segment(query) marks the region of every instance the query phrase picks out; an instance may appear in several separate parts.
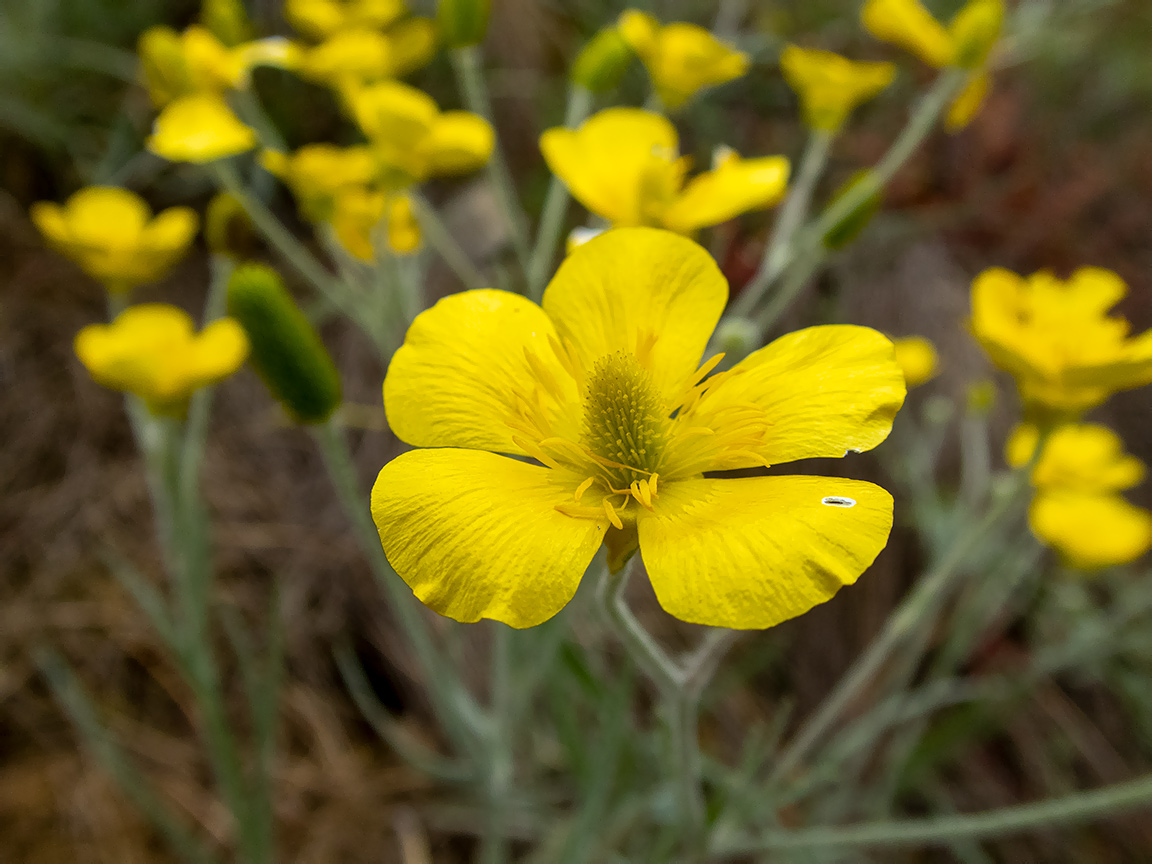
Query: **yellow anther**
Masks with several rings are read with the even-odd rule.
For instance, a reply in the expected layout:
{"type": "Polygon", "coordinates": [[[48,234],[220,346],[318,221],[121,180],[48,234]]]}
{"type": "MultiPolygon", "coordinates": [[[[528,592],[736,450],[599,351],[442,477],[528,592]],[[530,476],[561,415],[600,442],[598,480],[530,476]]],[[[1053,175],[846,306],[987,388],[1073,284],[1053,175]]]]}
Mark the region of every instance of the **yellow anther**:
{"type": "Polygon", "coordinates": [[[576,502],[580,501],[582,496],[593,483],[595,478],[593,477],[588,477],[578,486],[575,492],[574,498],[576,502]]]}
{"type": "Polygon", "coordinates": [[[657,489],[658,479],[659,475],[654,473],[648,480],[651,496],[655,500],[658,496],[657,489]]]}
{"type": "Polygon", "coordinates": [[[606,496],[602,501],[604,511],[612,525],[619,530],[623,530],[623,524],[619,516],[606,496]]]}

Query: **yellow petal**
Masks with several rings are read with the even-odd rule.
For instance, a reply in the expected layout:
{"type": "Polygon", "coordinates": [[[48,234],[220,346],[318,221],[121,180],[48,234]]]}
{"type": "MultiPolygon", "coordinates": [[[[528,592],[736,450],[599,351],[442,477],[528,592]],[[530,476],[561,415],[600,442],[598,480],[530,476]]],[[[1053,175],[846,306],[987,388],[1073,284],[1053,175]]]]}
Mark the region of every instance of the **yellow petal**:
{"type": "Polygon", "coordinates": [[[950,22],[948,32],[954,46],[954,64],[963,68],[976,69],[984,65],[1000,34],[1005,13],[1003,0],[970,0],[950,22]]]}
{"type": "Polygon", "coordinates": [[[843,126],[852,110],[858,105],[872,98],[890,84],[896,72],[892,63],[864,63],[853,61],[831,52],[804,48],[788,44],[781,53],[780,62],[781,70],[787,82],[800,98],[806,124],[813,129],[835,132],[843,126]]]}
{"type": "Polygon", "coordinates": [[[467,173],[477,170],[486,164],[494,148],[495,138],[492,128],[483,117],[464,111],[448,111],[440,115],[432,126],[427,146],[431,175],[450,175],[467,173]]]}
{"type": "MultiPolygon", "coordinates": [[[[896,362],[892,342],[871,328],[848,325],[814,326],[783,336],[739,362],[730,374],[702,397],[696,412],[702,416],[750,405],[762,409],[767,427],[762,444],[747,448],[772,465],[807,458],[844,456],[848,451],[864,451],[879,445],[888,435],[894,418],[905,398],[904,374],[896,362]]],[[[718,466],[728,468],[749,467],[758,463],[750,459],[743,463],[718,466]]]]}
{"type": "Polygon", "coordinates": [[[719,40],[708,30],[693,24],[674,22],[661,28],[656,35],[654,47],[646,52],[635,49],[647,68],[657,91],[665,106],[673,110],[679,108],[700,90],[727,82],[744,75],[750,66],[750,56],[732,48],[719,40]]]}
{"type": "Polygon", "coordinates": [[[351,103],[357,122],[371,142],[378,159],[386,166],[405,175],[406,181],[419,182],[426,178],[430,169],[427,144],[440,115],[437,105],[426,93],[395,81],[386,81],[355,91],[351,97],[351,103]]]}
{"type": "Polygon", "coordinates": [[[867,0],[861,12],[861,20],[865,28],[877,38],[904,48],[917,55],[928,64],[938,68],[952,64],[955,54],[953,42],[947,30],[924,7],[918,0],[867,0]]]}
{"type": "Polygon", "coordinates": [[[161,269],[166,268],[167,264],[182,255],[194,237],[199,227],[199,219],[195,211],[186,207],[174,207],[163,211],[145,227],[141,240],[148,251],[162,261],[161,269]]]}
{"type": "Polygon", "coordinates": [[[249,343],[245,332],[238,321],[230,317],[224,317],[216,320],[207,325],[195,339],[190,364],[189,377],[198,384],[209,384],[220,380],[234,373],[245,361],[249,352],[249,343]]]}
{"type": "Polygon", "coordinates": [[[467,623],[488,617],[518,628],[535,626],[556,614],[571,599],[607,528],[608,520],[577,519],[561,514],[554,507],[571,499],[572,488],[554,483],[551,470],[489,453],[453,449],[411,451],[383,467],[372,490],[371,510],[389,561],[421,601],[438,613],[467,623]]]}
{"type": "Polygon", "coordinates": [[[331,224],[338,240],[345,250],[361,261],[370,262],[375,261],[374,230],[385,214],[386,197],[384,193],[372,191],[363,187],[354,186],[340,190],[334,195],[331,216],[331,224]]]}
{"type": "Polygon", "coordinates": [[[255,148],[257,141],[257,133],[238,119],[222,98],[216,95],[201,94],[180,98],[168,105],[155,120],[153,133],[146,142],[147,149],[167,160],[203,164],[242,153],[255,148]]]}
{"type": "Polygon", "coordinates": [[[893,340],[896,361],[904,375],[907,387],[912,388],[927,382],[937,375],[938,363],[938,354],[932,342],[924,337],[913,336],[893,340]]]}
{"type": "Polygon", "coordinates": [[[739,629],[766,628],[796,616],[831,598],[843,585],[852,584],[884,548],[892,525],[892,498],[884,489],[861,481],[821,477],[777,476],[756,478],[687,480],[662,486],[655,512],[641,512],[637,520],[641,553],[658,600],[665,610],[684,621],[739,629]]]}
{"type": "Polygon", "coordinates": [[[966,127],[978,112],[991,86],[991,78],[987,71],[980,70],[969,77],[964,87],[950,105],[944,121],[945,129],[949,132],[954,133],[966,127]]]}
{"type": "Polygon", "coordinates": [[[307,77],[335,87],[374,81],[391,76],[391,47],[386,36],[374,30],[358,29],[338,32],[319,45],[303,53],[300,63],[300,71],[307,77]]]}
{"type": "Polygon", "coordinates": [[[790,167],[786,157],[769,157],[746,159],[736,157],[723,160],[719,166],[692,179],[663,217],[666,227],[681,233],[688,233],[697,229],[718,224],[745,212],[770,207],[779,202],[786,191],[790,167]]]}
{"type": "Polygon", "coordinates": [[[1034,498],[1029,513],[1030,526],[1037,537],[1056,548],[1071,566],[1091,570],[1128,563],[1142,556],[1152,545],[1152,513],[1132,505],[1117,495],[1086,495],[1069,492],[1041,492],[1034,498]]]}
{"type": "Polygon", "coordinates": [[[414,213],[411,200],[408,196],[401,195],[393,199],[386,207],[388,243],[393,252],[403,255],[417,251],[421,245],[422,236],[419,223],[414,213]]]}
{"type": "Polygon", "coordinates": [[[138,41],[138,54],[143,78],[154,106],[161,107],[192,90],[191,77],[180,34],[170,27],[160,25],[149,28],[143,32],[138,41]]]}
{"type": "Polygon", "coordinates": [[[284,7],[285,17],[293,27],[306,36],[321,40],[342,29],[351,28],[364,28],[383,29],[401,17],[407,10],[404,0],[286,0],[284,7]]]}
{"type": "Polygon", "coordinates": [[[588,371],[600,357],[622,351],[635,354],[649,372],[658,391],[669,399],[679,395],[698,366],[705,347],[727,301],[727,283],[710,255],[697,244],[674,233],[645,228],[614,229],[581,245],[567,257],[543,295],[543,307],[561,335],[571,342],[588,371]]]}
{"type": "MultiPolygon", "coordinates": [[[[527,399],[540,387],[526,353],[530,352],[559,381],[571,381],[557,362],[548,339],[555,338],[556,329],[540,307],[525,298],[509,292],[485,289],[450,295],[416,317],[401,348],[393,356],[384,383],[384,401],[389,424],[399,439],[419,447],[461,447],[520,454],[526,453],[511,438],[518,433],[506,423],[515,417],[517,395],[527,399]]],[[[580,403],[573,385],[567,399],[576,407],[580,403]]]]}
{"type": "Polygon", "coordinates": [[[632,108],[610,108],[593,115],[577,129],[557,128],[547,130],[540,138],[541,150],[550,169],[569,189],[574,197],[592,212],[620,226],[642,225],[641,202],[641,184],[648,165],[654,160],[670,164],[676,160],[679,139],[672,124],[663,115],[632,108]]]}
{"type": "Polygon", "coordinates": [[[413,17],[400,22],[387,31],[391,53],[391,62],[390,75],[398,77],[402,77],[413,71],[426,65],[430,62],[435,53],[437,37],[435,25],[429,18],[413,17]]]}
{"type": "MultiPolygon", "coordinates": [[[[1140,460],[1126,453],[1122,439],[1112,429],[1096,424],[1067,424],[1059,427],[1050,435],[1042,455],[1033,469],[1031,480],[1034,486],[1046,490],[1061,490],[1092,494],[1120,491],[1137,485],[1144,478],[1145,466],[1140,460]]],[[[1006,445],[1006,460],[1014,467],[1024,466],[1031,459],[1038,440],[1038,429],[1032,424],[1020,424],[1013,430],[1006,445]]]]}
{"type": "Polygon", "coordinates": [[[618,28],[621,36],[637,55],[642,57],[650,56],[653,51],[660,28],[659,22],[651,15],[634,9],[628,9],[618,17],[618,28]]]}

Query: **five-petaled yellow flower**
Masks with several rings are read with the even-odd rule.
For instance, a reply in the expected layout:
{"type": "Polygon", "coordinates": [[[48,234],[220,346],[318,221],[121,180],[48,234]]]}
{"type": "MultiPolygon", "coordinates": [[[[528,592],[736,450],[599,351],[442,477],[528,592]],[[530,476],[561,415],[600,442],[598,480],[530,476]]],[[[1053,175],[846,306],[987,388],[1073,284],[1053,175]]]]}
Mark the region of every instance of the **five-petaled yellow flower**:
{"type": "Polygon", "coordinates": [[[1111,393],[1152,383],[1152,330],[1129,339],[1129,323],[1107,313],[1127,292],[1127,285],[1113,272],[1098,268],[1080,268],[1065,282],[1046,270],[1025,278],[1003,268],[991,268],[978,276],[972,286],[972,331],[994,362],[1014,375],[1023,400],[1031,410],[1075,415],[1103,402],[1111,393]]]}
{"type": "Polygon", "coordinates": [[[938,68],[953,66],[970,71],[966,85],[951,105],[945,120],[946,126],[951,132],[963,128],[976,114],[990,86],[990,78],[987,68],[988,58],[1000,35],[1004,14],[1003,0],[971,0],[954,16],[946,27],[934,18],[918,0],[866,0],[861,12],[861,19],[866,29],[879,39],[898,45],[914,53],[927,63],[938,68]]]}
{"type": "Polygon", "coordinates": [[[904,375],[907,387],[916,387],[934,378],[938,371],[938,354],[932,342],[924,337],[912,336],[893,340],[896,361],[904,375]]]}
{"type": "Polygon", "coordinates": [[[143,399],[153,414],[179,415],[184,412],[189,396],[197,389],[225,378],[237,370],[247,357],[249,346],[244,331],[234,319],[224,318],[213,322],[196,334],[192,320],[182,309],[164,304],[141,304],[128,307],[110,324],[88,325],[77,334],[74,344],[76,354],[95,380],[106,387],[131,393],[143,399]]]}
{"type": "Polygon", "coordinates": [[[550,170],[566,184],[574,197],[591,211],[619,227],[634,226],[662,227],[684,234],[726,221],[746,211],[773,206],[784,196],[789,172],[788,159],[777,156],[742,160],[732,149],[720,150],[712,171],[705,172],[684,183],[690,159],[679,156],[677,130],[665,116],[638,109],[621,107],[605,109],[589,118],[578,129],[550,128],[541,136],[540,147],[550,170]]]}
{"type": "Polygon", "coordinates": [[[138,49],[144,81],[155,106],[161,108],[180,97],[203,92],[221,93],[229,89],[241,89],[247,87],[251,69],[260,65],[293,68],[300,62],[300,49],[286,39],[275,37],[248,42],[229,48],[208,29],[193,25],[181,33],[165,26],[156,26],[148,29],[140,37],[138,49]]]}
{"type": "MultiPolygon", "coordinates": [[[[1051,435],[1030,476],[1036,492],[1029,511],[1030,528],[1039,539],[1055,548],[1069,565],[1088,571],[1131,562],[1152,548],[1152,513],[1131,504],[1117,493],[1137,485],[1145,475],[1144,463],[1125,452],[1123,442],[1111,429],[1093,424],[1059,426],[1051,435]]],[[[1018,426],[1008,441],[1006,452],[1009,463],[1018,467],[1029,463],[1040,435],[1034,425],[1018,426]]]]}
{"type": "Polygon", "coordinates": [[[33,205],[30,215],[39,230],[53,248],[75,261],[85,272],[103,283],[110,292],[125,292],[138,285],[161,279],[186,252],[197,231],[198,219],[194,211],[186,207],[171,207],[153,218],[146,202],[133,192],[121,188],[96,186],[83,188],[70,197],[63,207],[51,202],[39,202],[33,205]]]}
{"type": "Polygon", "coordinates": [[[841,129],[854,107],[874,97],[891,83],[895,74],[895,66],[890,63],[857,62],[828,51],[801,48],[790,44],[783,49],[780,59],[781,70],[788,84],[800,97],[805,122],[811,129],[834,133],[841,129]]]}
{"type": "Polygon", "coordinates": [[[706,477],[707,472],[769,465],[870,449],[885,439],[906,392],[889,340],[868,327],[817,326],[782,337],[724,372],[710,375],[721,357],[698,363],[727,301],[727,283],[710,256],[694,242],[669,232],[637,227],[608,232],[576,249],[561,266],[539,306],[518,295],[492,289],[450,295],[417,318],[388,369],[383,392],[389,424],[400,439],[418,448],[383,466],[372,492],[372,510],[388,559],[421,600],[439,613],[465,622],[488,618],[525,628],[549,619],[566,604],[602,542],[615,570],[638,548],[662,607],[685,621],[739,628],[764,628],[801,614],[856,580],[885,545],[892,521],[892,499],[884,489],[861,481],[812,476],[706,477]]]}
{"type": "Polygon", "coordinates": [[[212,93],[199,93],[177,99],[165,107],[155,119],[152,134],[145,143],[148,150],[170,161],[204,164],[244,153],[254,148],[259,140],[256,131],[240,121],[232,111],[222,96],[212,93]]]}
{"type": "Polygon", "coordinates": [[[618,20],[619,32],[644,64],[663,105],[670,110],[678,109],[702,89],[719,85],[743,76],[751,65],[749,56],[716,39],[709,31],[694,24],[675,22],[663,26],[650,14],[628,9],[618,20]]]}

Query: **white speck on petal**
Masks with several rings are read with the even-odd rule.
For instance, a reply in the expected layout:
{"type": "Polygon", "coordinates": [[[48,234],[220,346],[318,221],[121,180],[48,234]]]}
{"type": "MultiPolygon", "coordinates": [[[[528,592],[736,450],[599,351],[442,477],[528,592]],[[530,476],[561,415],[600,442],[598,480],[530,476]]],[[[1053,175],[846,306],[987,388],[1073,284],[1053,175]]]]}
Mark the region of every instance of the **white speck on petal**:
{"type": "Polygon", "coordinates": [[[821,503],[827,506],[831,506],[845,508],[850,508],[855,506],[857,502],[853,499],[841,496],[827,496],[823,498],[821,503]]]}

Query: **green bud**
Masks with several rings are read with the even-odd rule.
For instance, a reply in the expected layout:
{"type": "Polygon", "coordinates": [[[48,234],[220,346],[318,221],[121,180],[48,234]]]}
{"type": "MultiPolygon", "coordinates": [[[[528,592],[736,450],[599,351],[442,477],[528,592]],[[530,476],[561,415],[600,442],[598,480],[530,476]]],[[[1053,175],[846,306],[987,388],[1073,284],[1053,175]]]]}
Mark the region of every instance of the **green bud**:
{"type": "Polygon", "coordinates": [[[248,336],[251,346],[250,360],[273,395],[296,422],[308,424],[325,422],[341,401],[341,384],[338,371],[316,331],[288,293],[275,270],[260,264],[248,264],[237,268],[229,281],[227,303],[229,315],[238,320],[248,336]]]}
{"type": "Polygon", "coordinates": [[[202,25],[211,32],[226,46],[234,47],[252,38],[252,26],[242,0],[204,0],[201,10],[200,20],[202,25]]]}
{"type": "MultiPolygon", "coordinates": [[[[881,200],[880,191],[878,187],[865,197],[835,225],[826,232],[823,242],[826,247],[833,250],[842,248],[856,238],[880,208],[881,200]]],[[[848,195],[858,192],[861,184],[872,181],[872,172],[866,169],[856,172],[834,195],[830,207],[834,207],[848,195]]]]}
{"type": "Polygon", "coordinates": [[[203,222],[203,231],[206,242],[212,253],[235,259],[250,257],[255,250],[257,245],[255,230],[246,212],[238,200],[228,192],[219,192],[209,201],[203,222]]]}
{"type": "Polygon", "coordinates": [[[615,26],[604,27],[588,41],[578,55],[572,67],[570,75],[572,81],[594,93],[602,93],[615,88],[635,55],[632,49],[615,26]]]}
{"type": "Polygon", "coordinates": [[[437,7],[437,24],[444,44],[450,48],[461,48],[479,44],[485,38],[490,12],[491,0],[439,0],[437,7]]]}

